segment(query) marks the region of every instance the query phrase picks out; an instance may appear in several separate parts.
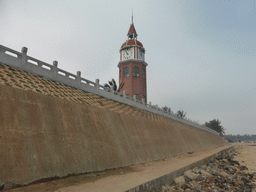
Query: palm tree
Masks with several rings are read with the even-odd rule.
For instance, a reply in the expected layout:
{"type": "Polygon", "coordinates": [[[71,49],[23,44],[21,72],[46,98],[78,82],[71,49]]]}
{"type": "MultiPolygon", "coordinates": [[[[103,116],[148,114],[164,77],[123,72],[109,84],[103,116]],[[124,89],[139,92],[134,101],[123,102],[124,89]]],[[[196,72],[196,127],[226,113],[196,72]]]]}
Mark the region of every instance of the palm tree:
{"type": "Polygon", "coordinates": [[[108,88],[117,92],[120,92],[121,88],[122,89],[124,85],[125,84],[121,82],[119,86],[120,87],[117,87],[116,82],[112,77],[112,80],[107,82],[109,83],[108,84],[106,83],[105,82],[104,87],[108,88]]]}
{"type": "Polygon", "coordinates": [[[220,134],[220,136],[223,136],[225,133],[223,126],[220,125],[221,122],[217,119],[217,121],[215,118],[214,120],[207,122],[205,122],[205,126],[206,126],[214,130],[220,134]]]}
{"type": "Polygon", "coordinates": [[[177,111],[177,116],[181,118],[185,118],[187,112],[182,111],[178,110],[180,111],[177,111]]]}

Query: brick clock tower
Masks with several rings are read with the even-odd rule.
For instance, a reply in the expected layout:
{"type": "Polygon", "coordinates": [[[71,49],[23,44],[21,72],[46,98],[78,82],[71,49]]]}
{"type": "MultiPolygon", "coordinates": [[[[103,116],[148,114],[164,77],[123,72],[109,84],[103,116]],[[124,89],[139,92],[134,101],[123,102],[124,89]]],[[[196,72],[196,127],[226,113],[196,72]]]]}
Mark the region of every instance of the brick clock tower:
{"type": "Polygon", "coordinates": [[[146,68],[148,64],[144,61],[145,55],[145,50],[141,42],[137,40],[138,33],[137,35],[134,25],[132,20],[132,24],[131,24],[127,35],[128,37],[127,42],[123,43],[120,49],[120,61],[118,65],[119,71],[119,83],[123,82],[124,84],[122,91],[125,91],[125,94],[130,97],[136,97],[136,99],[142,101],[143,99],[146,103],[147,102],[147,98],[146,75],[146,68]]]}

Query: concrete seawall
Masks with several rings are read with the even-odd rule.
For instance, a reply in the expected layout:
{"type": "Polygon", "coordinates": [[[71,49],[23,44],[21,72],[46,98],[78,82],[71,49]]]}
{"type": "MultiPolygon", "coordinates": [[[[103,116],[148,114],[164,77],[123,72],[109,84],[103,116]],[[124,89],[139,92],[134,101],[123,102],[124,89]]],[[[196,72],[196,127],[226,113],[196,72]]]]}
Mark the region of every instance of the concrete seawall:
{"type": "Polygon", "coordinates": [[[169,123],[165,123],[161,121],[128,115],[94,107],[62,99],[10,87],[4,85],[0,85],[0,174],[0,186],[7,182],[19,184],[25,184],[39,179],[57,176],[61,177],[71,174],[75,174],[102,170],[132,165],[151,161],[173,156],[184,153],[199,151],[224,145],[226,142],[220,137],[206,131],[191,127],[182,123],[169,119],[169,123]]]}

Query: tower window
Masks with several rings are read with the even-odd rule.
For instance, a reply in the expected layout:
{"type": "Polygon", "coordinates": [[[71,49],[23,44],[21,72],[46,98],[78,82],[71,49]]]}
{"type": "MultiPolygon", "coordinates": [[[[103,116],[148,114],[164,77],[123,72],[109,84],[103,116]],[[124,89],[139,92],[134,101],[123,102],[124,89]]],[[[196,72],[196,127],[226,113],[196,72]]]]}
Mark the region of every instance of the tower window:
{"type": "Polygon", "coordinates": [[[139,77],[139,68],[135,66],[133,69],[133,76],[137,77],[138,75],[139,77]]]}
{"type": "Polygon", "coordinates": [[[142,70],[142,75],[144,79],[146,75],[146,73],[144,67],[142,70]]]}
{"type": "Polygon", "coordinates": [[[124,69],[124,77],[130,76],[129,75],[129,69],[130,68],[126,67],[124,69]]]}

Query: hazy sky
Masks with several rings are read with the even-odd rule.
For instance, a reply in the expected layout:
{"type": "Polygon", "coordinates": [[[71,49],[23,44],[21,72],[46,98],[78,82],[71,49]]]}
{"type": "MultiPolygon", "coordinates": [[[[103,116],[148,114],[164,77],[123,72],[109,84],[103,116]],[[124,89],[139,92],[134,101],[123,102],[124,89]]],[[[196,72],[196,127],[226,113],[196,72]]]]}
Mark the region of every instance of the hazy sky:
{"type": "Polygon", "coordinates": [[[174,111],[183,110],[187,112],[187,117],[200,123],[204,123],[215,118],[220,120],[225,129],[227,134],[256,134],[256,9],[254,0],[138,0],[79,0],[73,1],[69,0],[0,0],[0,44],[19,51],[24,46],[28,47],[28,55],[51,64],[56,59],[59,63],[58,67],[67,71],[74,73],[81,71],[83,77],[93,81],[99,77],[101,85],[113,78],[118,79],[119,48],[126,40],[129,27],[131,23],[131,15],[133,9],[134,24],[138,34],[138,40],[142,42],[146,51],[145,60],[148,64],[147,71],[147,78],[148,100],[161,107],[166,105],[174,111]]]}

